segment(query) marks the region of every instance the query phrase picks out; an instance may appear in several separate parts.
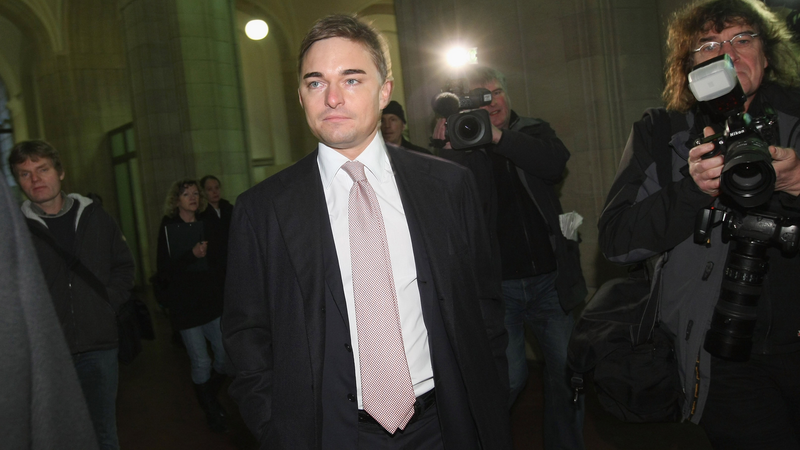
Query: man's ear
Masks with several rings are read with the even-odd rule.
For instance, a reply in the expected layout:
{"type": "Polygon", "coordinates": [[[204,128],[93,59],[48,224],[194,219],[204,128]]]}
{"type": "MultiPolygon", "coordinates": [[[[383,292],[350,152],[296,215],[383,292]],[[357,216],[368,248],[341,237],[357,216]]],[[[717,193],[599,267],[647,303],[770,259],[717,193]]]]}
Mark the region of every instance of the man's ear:
{"type": "Polygon", "coordinates": [[[65,177],[65,171],[62,169],[61,173],[59,175],[59,180],[63,181],[65,177]]]}
{"type": "Polygon", "coordinates": [[[303,101],[302,96],[300,92],[300,88],[298,88],[297,92],[298,94],[299,102],[302,108],[304,109],[303,101]]]}
{"type": "Polygon", "coordinates": [[[387,106],[391,99],[391,95],[393,90],[393,80],[386,80],[381,88],[380,93],[380,109],[383,110],[387,106]]]}

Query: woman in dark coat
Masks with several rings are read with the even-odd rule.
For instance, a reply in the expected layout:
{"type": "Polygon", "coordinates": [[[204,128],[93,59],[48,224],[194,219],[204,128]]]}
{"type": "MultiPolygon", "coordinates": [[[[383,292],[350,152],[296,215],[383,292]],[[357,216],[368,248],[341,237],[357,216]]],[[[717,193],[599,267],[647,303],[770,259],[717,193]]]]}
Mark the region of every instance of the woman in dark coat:
{"type": "Polygon", "coordinates": [[[222,432],[227,429],[224,411],[217,400],[216,395],[225,373],[226,354],[221,341],[220,318],[222,312],[223,292],[222,266],[224,245],[220,240],[218,228],[214,222],[198,219],[197,212],[206,209],[206,200],[195,180],[179,180],[172,184],[165,201],[164,215],[159,230],[157,263],[159,278],[169,286],[163,296],[171,317],[173,326],[179,330],[191,361],[191,375],[199,401],[213,431],[222,432]],[[213,363],[208,353],[206,340],[210,341],[214,356],[213,363]]]}

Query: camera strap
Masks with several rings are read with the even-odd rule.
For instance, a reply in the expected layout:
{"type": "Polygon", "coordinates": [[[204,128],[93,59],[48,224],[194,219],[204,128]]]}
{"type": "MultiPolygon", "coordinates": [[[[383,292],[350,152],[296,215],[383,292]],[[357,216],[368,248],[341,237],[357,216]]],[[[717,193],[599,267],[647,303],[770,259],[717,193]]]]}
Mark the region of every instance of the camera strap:
{"type": "Polygon", "coordinates": [[[689,126],[687,119],[684,115],[676,112],[670,112],[663,108],[651,108],[645,111],[644,116],[650,116],[653,124],[653,130],[651,138],[651,149],[654,162],[656,166],[656,170],[659,186],[663,188],[673,181],[672,155],[673,151],[670,145],[673,134],[686,130],[689,126]]]}

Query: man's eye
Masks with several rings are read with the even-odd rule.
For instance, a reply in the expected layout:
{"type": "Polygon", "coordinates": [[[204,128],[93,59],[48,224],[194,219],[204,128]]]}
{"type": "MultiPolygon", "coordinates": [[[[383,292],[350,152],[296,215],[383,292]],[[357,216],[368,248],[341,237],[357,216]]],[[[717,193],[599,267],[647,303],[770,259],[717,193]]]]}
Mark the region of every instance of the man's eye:
{"type": "Polygon", "coordinates": [[[717,51],[719,47],[719,43],[715,42],[709,42],[705,44],[699,49],[703,52],[715,52],[717,51]]]}
{"type": "Polygon", "coordinates": [[[354,79],[347,79],[345,84],[352,85],[358,84],[358,80],[354,79]]]}
{"type": "Polygon", "coordinates": [[[313,89],[317,88],[322,84],[318,81],[312,81],[308,83],[308,87],[313,89]]]}

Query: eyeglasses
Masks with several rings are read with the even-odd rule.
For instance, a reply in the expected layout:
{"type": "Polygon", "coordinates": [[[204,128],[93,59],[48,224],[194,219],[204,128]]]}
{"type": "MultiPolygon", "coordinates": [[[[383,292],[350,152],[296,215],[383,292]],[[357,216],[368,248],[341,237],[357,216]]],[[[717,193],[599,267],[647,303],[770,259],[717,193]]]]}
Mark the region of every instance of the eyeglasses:
{"type": "Polygon", "coordinates": [[[725,43],[730,43],[731,47],[735,49],[737,52],[749,50],[752,46],[755,37],[759,35],[758,33],[740,33],[733,37],[729,40],[725,40],[721,42],[714,42],[712,41],[703,43],[703,44],[692,52],[696,53],[700,53],[704,55],[713,55],[718,54],[725,43]]]}

